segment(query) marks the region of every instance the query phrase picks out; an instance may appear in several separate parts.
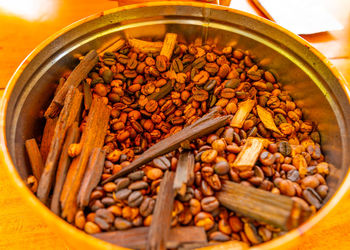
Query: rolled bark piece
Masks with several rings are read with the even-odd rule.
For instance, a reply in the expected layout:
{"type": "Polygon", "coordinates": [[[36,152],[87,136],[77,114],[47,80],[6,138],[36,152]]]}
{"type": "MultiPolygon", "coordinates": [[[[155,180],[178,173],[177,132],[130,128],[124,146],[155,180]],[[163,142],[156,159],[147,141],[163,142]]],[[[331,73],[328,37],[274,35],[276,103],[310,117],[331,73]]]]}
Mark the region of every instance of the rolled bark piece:
{"type": "Polygon", "coordinates": [[[311,214],[311,210],[305,210],[297,203],[287,196],[274,194],[270,192],[260,189],[239,184],[229,181],[223,181],[222,191],[216,193],[216,196],[220,203],[222,205],[229,209],[242,215],[259,221],[267,223],[285,230],[289,230],[295,228],[308,219],[311,214]]]}
{"type": "Polygon", "coordinates": [[[187,151],[181,153],[177,164],[175,177],[174,186],[175,191],[181,195],[185,195],[187,185],[190,185],[190,183],[193,183],[194,177],[194,169],[195,161],[194,156],[191,152],[187,151]]]}
{"type": "Polygon", "coordinates": [[[171,224],[172,212],[175,195],[173,187],[174,179],[174,172],[166,171],[160,185],[160,188],[158,193],[153,215],[152,216],[152,220],[149,232],[146,246],[146,250],[156,250],[165,249],[171,224]]]}
{"type": "Polygon", "coordinates": [[[43,203],[47,204],[49,194],[53,185],[54,180],[58,161],[64,141],[65,136],[68,129],[74,122],[78,112],[79,112],[82,101],[82,93],[79,92],[79,90],[71,86],[68,91],[67,96],[65,100],[64,105],[57,122],[51,144],[47,159],[45,163],[45,166],[40,179],[37,192],[37,196],[43,203]]]}
{"type": "MultiPolygon", "coordinates": [[[[148,237],[149,227],[138,227],[122,231],[106,232],[92,235],[97,238],[119,246],[124,247],[135,249],[142,249],[145,247],[148,237]]],[[[171,249],[190,245],[205,246],[208,244],[206,235],[203,227],[189,226],[184,227],[177,227],[171,228],[169,233],[167,242],[166,243],[166,247],[171,249]]]]}
{"type": "Polygon", "coordinates": [[[78,65],[71,73],[60,90],[57,93],[54,97],[51,103],[45,113],[45,118],[53,118],[57,116],[63,104],[70,86],[77,87],[82,80],[86,78],[88,74],[98,61],[98,56],[96,50],[91,50],[80,62],[78,65]]]}
{"type": "Polygon", "coordinates": [[[32,171],[33,174],[36,179],[39,180],[41,176],[41,174],[44,168],[44,166],[41,154],[35,139],[33,137],[32,139],[26,140],[25,143],[26,150],[28,154],[29,159],[32,171]]]}
{"type": "Polygon", "coordinates": [[[110,108],[106,105],[101,97],[97,97],[93,99],[89,112],[87,122],[82,135],[80,143],[76,145],[82,149],[78,156],[74,158],[69,168],[60,199],[62,211],[61,215],[63,218],[67,218],[67,221],[72,222],[77,210],[77,197],[82,180],[83,179],[88,161],[93,148],[102,148],[107,131],[110,112],[110,108]]]}
{"type": "Polygon", "coordinates": [[[171,59],[176,42],[177,38],[177,34],[175,33],[167,33],[165,36],[164,42],[161,50],[160,55],[163,55],[167,57],[169,61],[171,59]]]}
{"type": "Polygon", "coordinates": [[[68,149],[70,145],[70,144],[74,143],[78,141],[80,132],[79,130],[78,123],[74,122],[72,126],[68,129],[66,138],[65,139],[62,150],[58,165],[56,176],[56,181],[54,187],[53,195],[51,200],[50,209],[57,215],[61,214],[60,213],[60,209],[59,200],[61,192],[68,170],[69,166],[71,162],[71,158],[68,155],[68,149]]]}
{"type": "Polygon", "coordinates": [[[163,46],[163,42],[155,42],[145,41],[138,39],[128,39],[130,46],[134,48],[135,50],[135,51],[143,53],[156,53],[160,52],[163,46]]]}
{"type": "Polygon", "coordinates": [[[105,152],[99,148],[94,148],[92,151],[82,183],[80,189],[77,200],[78,206],[79,208],[83,208],[89,204],[90,195],[92,191],[98,184],[100,180],[103,170],[105,159],[105,152]]]}

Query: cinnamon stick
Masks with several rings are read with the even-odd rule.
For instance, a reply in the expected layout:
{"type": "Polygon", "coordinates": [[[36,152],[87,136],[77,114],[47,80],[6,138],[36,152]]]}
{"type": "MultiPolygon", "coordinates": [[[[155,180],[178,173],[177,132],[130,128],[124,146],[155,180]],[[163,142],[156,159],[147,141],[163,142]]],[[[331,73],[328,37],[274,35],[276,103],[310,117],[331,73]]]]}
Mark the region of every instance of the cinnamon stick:
{"type": "Polygon", "coordinates": [[[92,100],[92,95],[90,85],[84,81],[83,84],[84,101],[84,104],[85,110],[89,110],[91,106],[92,100]]]}
{"type": "Polygon", "coordinates": [[[130,46],[134,48],[136,52],[146,53],[156,53],[160,52],[163,46],[163,42],[154,42],[146,41],[138,39],[128,39],[130,46]]]}
{"type": "Polygon", "coordinates": [[[222,190],[216,193],[216,196],[220,203],[227,208],[244,216],[270,224],[285,230],[289,230],[296,227],[305,221],[311,214],[311,210],[305,210],[297,203],[287,196],[274,194],[270,192],[260,189],[243,185],[228,181],[223,181],[222,190]]]}
{"type": "Polygon", "coordinates": [[[158,193],[151,224],[148,235],[148,238],[146,246],[146,250],[154,250],[165,249],[171,224],[172,212],[175,195],[173,187],[174,179],[174,172],[166,171],[160,185],[160,188],[158,193]]]}
{"type": "Polygon", "coordinates": [[[80,143],[76,145],[81,148],[81,152],[72,162],[68,171],[67,175],[60,198],[62,211],[61,216],[71,222],[73,221],[77,208],[77,197],[90,155],[93,148],[102,148],[107,131],[110,112],[110,108],[106,105],[101,97],[94,98],[89,112],[86,126],[84,129],[80,143]]]}
{"type": "Polygon", "coordinates": [[[26,150],[28,154],[29,159],[33,175],[38,180],[40,179],[42,171],[44,167],[44,166],[41,154],[35,139],[33,137],[32,139],[26,140],[25,143],[26,150]]]}
{"type": "Polygon", "coordinates": [[[52,187],[57,167],[58,158],[61,152],[62,147],[65,136],[68,129],[73,123],[79,111],[82,100],[82,94],[75,87],[70,87],[65,100],[64,105],[57,122],[54,132],[53,138],[51,143],[49,152],[42,175],[40,179],[37,193],[37,197],[44,203],[46,203],[48,199],[49,194],[52,187]]]}
{"type": "Polygon", "coordinates": [[[268,140],[261,138],[249,137],[243,147],[241,151],[238,155],[233,164],[234,167],[237,168],[242,171],[249,170],[253,168],[261,152],[268,144],[268,140]]]}
{"type": "Polygon", "coordinates": [[[98,53],[101,57],[102,56],[107,52],[115,52],[120,50],[126,43],[127,42],[119,37],[116,39],[110,44],[104,48],[99,50],[98,53]]]}
{"type": "Polygon", "coordinates": [[[46,162],[47,157],[50,149],[50,147],[54,133],[55,128],[58,120],[58,117],[57,117],[53,119],[50,118],[46,119],[46,121],[44,129],[40,147],[40,150],[43,162],[46,162]]]}
{"type": "Polygon", "coordinates": [[[282,134],[280,130],[277,127],[274,121],[272,114],[268,111],[259,105],[257,105],[257,112],[260,119],[266,128],[275,132],[279,134],[282,134]]]}
{"type": "Polygon", "coordinates": [[[98,184],[100,180],[103,170],[105,158],[105,152],[99,148],[94,148],[92,151],[87,167],[82,183],[80,189],[77,199],[78,207],[83,209],[83,208],[89,204],[90,195],[92,191],[98,184]]]}
{"type": "MultiPolygon", "coordinates": [[[[46,119],[46,121],[44,129],[40,146],[40,150],[43,162],[46,162],[47,156],[49,152],[52,139],[58,118],[57,116],[56,118],[52,119],[50,118],[46,119]]],[[[65,78],[61,77],[55,91],[55,95],[56,95],[58,91],[62,88],[65,82],[65,78]]]]}
{"type": "Polygon", "coordinates": [[[79,131],[78,122],[74,122],[72,126],[68,129],[66,138],[65,139],[62,150],[58,165],[56,176],[56,181],[54,187],[53,195],[51,201],[50,209],[57,215],[61,214],[60,213],[60,210],[59,199],[64,182],[68,171],[68,168],[71,162],[71,158],[68,155],[68,149],[70,145],[70,144],[74,143],[78,141],[80,132],[79,131]]]}
{"type": "Polygon", "coordinates": [[[230,114],[225,116],[217,117],[200,123],[196,126],[190,126],[186,127],[177,133],[166,138],[152,146],[130,164],[117,173],[102,182],[102,184],[112,181],[117,178],[131,172],[137,168],[157,157],[163,155],[172,151],[180,147],[182,142],[188,140],[192,140],[202,136],[210,133],[216,130],[221,127],[225,126],[231,118],[230,114]]]}
{"type": "Polygon", "coordinates": [[[175,33],[167,33],[165,36],[164,42],[161,50],[160,55],[164,55],[165,56],[170,60],[174,50],[177,38],[177,34],[175,33]]]}
{"type": "Polygon", "coordinates": [[[88,74],[91,70],[96,64],[98,60],[98,56],[96,51],[92,50],[83,58],[75,69],[71,73],[67,79],[63,86],[57,93],[54,97],[51,103],[45,113],[45,117],[49,118],[53,118],[57,116],[60,110],[64,103],[65,98],[70,87],[70,86],[77,87],[83,79],[87,77],[88,74]]]}
{"type": "MultiPolygon", "coordinates": [[[[138,227],[122,231],[106,232],[92,235],[97,238],[116,245],[118,246],[135,249],[142,249],[145,247],[148,237],[149,227],[138,227]]],[[[184,227],[177,227],[171,228],[169,233],[167,242],[166,243],[166,247],[172,249],[180,247],[184,245],[195,244],[202,246],[207,244],[207,238],[203,227],[189,226],[184,227]]]]}
{"type": "Polygon", "coordinates": [[[240,103],[238,109],[235,114],[230,124],[230,126],[240,128],[243,126],[244,122],[248,116],[254,106],[255,102],[255,100],[247,100],[245,101],[240,103]]]}
{"type": "Polygon", "coordinates": [[[177,163],[175,178],[174,184],[174,188],[176,192],[183,196],[186,192],[186,187],[192,183],[193,183],[194,177],[194,169],[195,161],[194,156],[190,151],[186,151],[181,153],[179,159],[177,163]]]}

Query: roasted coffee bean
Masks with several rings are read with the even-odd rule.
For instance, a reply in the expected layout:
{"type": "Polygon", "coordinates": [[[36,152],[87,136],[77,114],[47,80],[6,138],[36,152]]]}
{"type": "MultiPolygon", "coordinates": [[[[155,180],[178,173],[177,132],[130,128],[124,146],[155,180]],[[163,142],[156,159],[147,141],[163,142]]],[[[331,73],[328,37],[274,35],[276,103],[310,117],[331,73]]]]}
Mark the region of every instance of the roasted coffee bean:
{"type": "Polygon", "coordinates": [[[96,222],[96,218],[100,218],[102,219],[108,223],[113,223],[114,219],[114,217],[113,213],[108,210],[104,208],[100,209],[99,208],[96,212],[95,222],[96,222]]]}
{"type": "Polygon", "coordinates": [[[320,197],[324,199],[327,195],[328,193],[328,186],[326,185],[319,185],[316,189],[317,193],[321,196],[320,197]]]}
{"type": "Polygon", "coordinates": [[[132,190],[136,190],[147,189],[149,185],[148,184],[147,182],[139,180],[140,181],[136,181],[132,183],[128,186],[128,189],[132,190]]]}
{"type": "Polygon", "coordinates": [[[139,206],[142,202],[144,197],[143,196],[141,192],[139,191],[135,191],[131,193],[128,198],[128,205],[131,207],[135,207],[139,206]]]}
{"type": "Polygon", "coordinates": [[[116,229],[120,230],[124,230],[128,229],[132,227],[132,223],[127,220],[123,219],[124,218],[117,217],[114,222],[114,225],[116,229]]]}
{"type": "Polygon", "coordinates": [[[94,223],[90,221],[88,221],[84,226],[84,231],[89,234],[93,234],[100,233],[101,231],[100,227],[94,223]]]}
{"type": "Polygon", "coordinates": [[[278,146],[278,152],[279,152],[284,156],[289,156],[291,154],[292,150],[292,149],[289,143],[285,141],[280,141],[282,142],[279,142],[277,146],[278,146]]]}
{"type": "Polygon", "coordinates": [[[179,200],[183,202],[187,202],[192,199],[194,195],[194,191],[193,188],[189,187],[186,188],[186,193],[183,195],[178,195],[179,200]]]}
{"type": "Polygon", "coordinates": [[[231,238],[227,235],[221,232],[217,231],[214,231],[216,232],[212,232],[209,236],[209,239],[213,241],[223,242],[225,241],[229,241],[230,239],[231,238]]]}
{"type": "Polygon", "coordinates": [[[214,220],[213,216],[209,213],[204,212],[200,212],[195,216],[194,221],[195,225],[198,226],[205,227],[203,228],[207,231],[211,229],[214,225],[214,220]]]}
{"type": "Polygon", "coordinates": [[[119,178],[114,181],[116,184],[116,191],[118,191],[129,186],[130,182],[130,179],[125,177],[123,178],[119,178]]]}
{"type": "Polygon", "coordinates": [[[244,231],[246,235],[250,242],[254,244],[258,244],[262,242],[262,238],[259,235],[255,227],[252,223],[245,223],[244,226],[244,231]]]}
{"type": "Polygon", "coordinates": [[[265,150],[263,150],[260,155],[259,158],[260,162],[264,165],[268,166],[272,165],[275,161],[275,159],[274,155],[269,152],[265,150]]]}
{"type": "Polygon", "coordinates": [[[229,221],[228,221],[231,228],[233,232],[237,233],[243,230],[243,224],[240,219],[236,216],[233,216],[229,218],[229,221]]]}
{"type": "Polygon", "coordinates": [[[209,96],[208,92],[204,90],[199,89],[195,91],[193,95],[193,99],[200,102],[205,101],[207,100],[209,96]]]}
{"type": "Polygon", "coordinates": [[[156,58],[156,66],[159,72],[164,72],[167,68],[168,58],[166,56],[162,55],[158,55],[156,58]]]}
{"type": "Polygon", "coordinates": [[[206,197],[201,200],[201,206],[203,210],[207,212],[211,212],[218,208],[219,207],[219,203],[217,199],[213,196],[209,196],[211,197],[206,197]]]}
{"type": "Polygon", "coordinates": [[[111,197],[105,197],[101,199],[102,204],[106,206],[110,206],[115,204],[117,202],[111,197]]]}
{"type": "Polygon", "coordinates": [[[132,190],[126,188],[122,188],[124,189],[121,189],[115,193],[115,195],[116,199],[120,200],[124,200],[127,199],[132,192],[132,190]]]}
{"type": "Polygon", "coordinates": [[[309,188],[309,187],[304,190],[303,190],[302,194],[304,199],[311,205],[312,205],[317,209],[321,208],[322,205],[321,204],[322,199],[321,198],[313,188],[309,188]]]}
{"type": "Polygon", "coordinates": [[[291,182],[296,182],[300,179],[298,170],[294,170],[296,169],[288,171],[287,176],[288,180],[293,181],[291,182]]]}
{"type": "Polygon", "coordinates": [[[133,181],[141,180],[144,176],[145,175],[144,171],[140,170],[141,171],[136,171],[128,175],[128,178],[133,181]]]}
{"type": "Polygon", "coordinates": [[[159,168],[163,170],[166,170],[170,168],[171,164],[169,160],[164,156],[162,156],[160,157],[156,158],[153,160],[153,164],[154,166],[159,168]]]}
{"type": "Polygon", "coordinates": [[[221,161],[217,163],[216,163],[214,167],[214,171],[219,175],[224,175],[228,173],[230,169],[229,165],[227,161],[221,161]]]}
{"type": "Polygon", "coordinates": [[[145,197],[142,202],[140,206],[140,213],[143,217],[147,217],[149,215],[153,213],[153,211],[155,204],[155,200],[149,197],[145,197]]]}

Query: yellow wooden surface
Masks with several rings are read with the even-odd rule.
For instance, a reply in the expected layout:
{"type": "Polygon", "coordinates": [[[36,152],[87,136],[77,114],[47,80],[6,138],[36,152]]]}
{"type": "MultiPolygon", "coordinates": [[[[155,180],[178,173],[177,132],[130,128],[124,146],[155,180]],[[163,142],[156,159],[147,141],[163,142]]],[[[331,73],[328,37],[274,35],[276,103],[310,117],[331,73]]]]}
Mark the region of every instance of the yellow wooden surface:
{"type": "MultiPolygon", "coordinates": [[[[53,33],[71,23],[91,14],[121,5],[143,1],[139,0],[108,1],[103,0],[0,0],[0,95],[2,95],[4,87],[19,64],[33,48],[53,33]]],[[[9,176],[0,171],[0,249],[68,249],[63,240],[53,232],[49,231],[45,223],[35,216],[24,200],[8,180],[9,176]]],[[[333,211],[312,230],[299,238],[297,249],[350,249],[350,191],[333,211]]],[[[350,27],[349,22],[350,0],[330,0],[326,2],[328,8],[346,28],[341,31],[327,32],[302,37],[310,42],[331,60],[350,82],[350,56],[349,41],[350,27]]],[[[245,0],[232,0],[237,8],[255,13],[254,8],[245,0]]]]}

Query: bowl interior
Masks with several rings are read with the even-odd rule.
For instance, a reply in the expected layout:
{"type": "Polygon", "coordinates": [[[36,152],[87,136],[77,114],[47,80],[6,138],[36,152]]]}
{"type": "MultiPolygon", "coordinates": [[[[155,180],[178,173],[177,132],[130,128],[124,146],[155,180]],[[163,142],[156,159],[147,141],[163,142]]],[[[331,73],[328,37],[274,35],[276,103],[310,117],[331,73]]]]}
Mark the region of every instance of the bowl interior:
{"type": "Polygon", "coordinates": [[[91,49],[98,48],[116,36],[156,40],[162,40],[166,32],[173,32],[178,33],[180,41],[216,44],[220,47],[231,45],[244,50],[249,50],[254,57],[257,64],[274,72],[287,91],[291,93],[307,119],[317,122],[322,137],[322,148],[328,162],[333,163],[328,181],[330,191],[326,201],[332,196],[342,182],[348,170],[349,154],[349,117],[345,115],[350,113],[350,106],[346,92],[341,86],[338,79],[327,66],[323,59],[317,56],[309,47],[292,37],[284,31],[250,16],[237,12],[230,12],[219,8],[211,9],[191,5],[182,6],[170,5],[127,9],[122,12],[107,12],[97,18],[91,18],[80,24],[64,32],[45,47],[41,48],[33,59],[29,62],[15,82],[7,106],[5,119],[6,143],[11,157],[21,177],[26,178],[29,172],[28,160],[24,147],[24,140],[37,136],[42,133],[44,119],[40,117],[40,111],[46,108],[53,93],[55,84],[61,75],[66,71],[73,68],[77,64],[79,55],[87,53],[91,49]]]}

